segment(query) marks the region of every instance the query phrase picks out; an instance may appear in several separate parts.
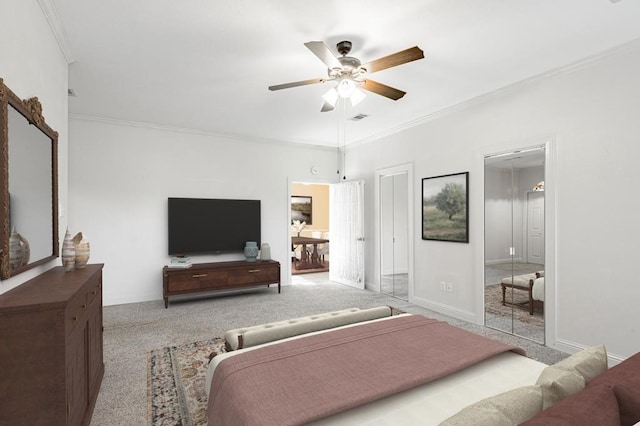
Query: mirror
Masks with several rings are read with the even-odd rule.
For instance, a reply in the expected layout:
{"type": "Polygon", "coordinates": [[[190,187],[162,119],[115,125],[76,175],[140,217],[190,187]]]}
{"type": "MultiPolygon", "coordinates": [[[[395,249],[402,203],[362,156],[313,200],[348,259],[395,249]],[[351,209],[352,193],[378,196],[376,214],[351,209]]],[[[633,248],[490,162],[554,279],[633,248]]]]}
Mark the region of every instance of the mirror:
{"type": "Polygon", "coordinates": [[[35,97],[23,101],[8,88],[0,78],[0,275],[0,279],[6,279],[56,258],[59,254],[58,227],[57,167],[57,150],[58,134],[45,123],[40,102],[35,97]]]}
{"type": "Polygon", "coordinates": [[[408,202],[408,172],[404,171],[399,173],[380,176],[379,188],[380,224],[380,282],[381,292],[403,300],[408,301],[408,294],[409,268],[408,264],[409,256],[409,236],[408,227],[409,221],[407,208],[408,202]]]}
{"type": "Polygon", "coordinates": [[[545,334],[544,307],[545,294],[544,287],[544,204],[545,152],[544,147],[532,147],[512,152],[508,152],[485,157],[485,197],[484,201],[485,217],[485,247],[484,251],[485,277],[485,326],[543,343],[545,334]]]}

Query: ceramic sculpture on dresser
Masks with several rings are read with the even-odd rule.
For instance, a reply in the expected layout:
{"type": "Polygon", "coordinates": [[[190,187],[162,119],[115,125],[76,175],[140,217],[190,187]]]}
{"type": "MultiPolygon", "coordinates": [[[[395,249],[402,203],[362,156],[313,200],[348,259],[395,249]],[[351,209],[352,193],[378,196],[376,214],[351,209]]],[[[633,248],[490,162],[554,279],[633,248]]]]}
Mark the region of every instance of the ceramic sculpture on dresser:
{"type": "Polygon", "coordinates": [[[75,266],[75,249],[71,235],[68,228],[67,228],[63,242],[62,249],[62,264],[66,272],[67,271],[72,271],[75,266]]]}
{"type": "Polygon", "coordinates": [[[75,251],[75,267],[80,269],[85,267],[88,262],[90,255],[90,247],[89,242],[83,234],[82,232],[78,232],[72,239],[75,251]]]}

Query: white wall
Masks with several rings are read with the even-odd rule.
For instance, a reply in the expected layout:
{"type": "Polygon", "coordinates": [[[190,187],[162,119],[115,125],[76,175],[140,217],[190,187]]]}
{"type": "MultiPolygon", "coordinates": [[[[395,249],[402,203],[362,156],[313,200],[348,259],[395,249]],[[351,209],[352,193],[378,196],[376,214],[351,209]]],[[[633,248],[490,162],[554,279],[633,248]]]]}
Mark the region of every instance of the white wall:
{"type": "MultiPolygon", "coordinates": [[[[3,17],[0,27],[0,77],[9,88],[22,99],[37,96],[42,105],[45,121],[59,133],[59,195],[60,213],[64,215],[67,204],[67,109],[68,65],[46,20],[36,0],[3,0],[2,5],[3,17]]],[[[58,259],[14,277],[0,282],[0,293],[3,293],[60,263],[58,259]]],[[[60,217],[60,231],[65,228],[66,216],[60,217]]]]}
{"type": "MultiPolygon", "coordinates": [[[[550,290],[556,300],[544,303],[554,321],[546,322],[555,338],[548,345],[569,349],[603,343],[613,356],[624,357],[640,351],[640,315],[637,305],[640,295],[636,266],[640,233],[638,185],[640,170],[637,166],[640,150],[640,43],[636,43],[599,60],[487,96],[435,118],[369,144],[353,147],[347,154],[351,178],[364,178],[366,182],[367,257],[374,258],[375,248],[372,244],[374,200],[374,170],[405,162],[414,162],[416,183],[414,193],[415,206],[420,206],[420,178],[459,172],[470,171],[470,203],[471,239],[469,244],[421,241],[419,215],[414,219],[415,301],[456,316],[481,322],[482,248],[482,228],[483,156],[498,146],[502,149],[530,146],[532,140],[552,139],[554,148],[550,173],[554,176],[555,190],[545,194],[555,198],[546,202],[554,209],[556,237],[551,256],[556,266],[550,290]],[[454,282],[454,293],[447,293],[439,290],[439,281],[454,282]]],[[[367,277],[375,276],[369,261],[367,277]]]]}
{"type": "MultiPolygon", "coordinates": [[[[288,283],[290,191],[290,181],[336,181],[335,149],[259,143],[147,126],[137,126],[76,118],[70,119],[69,171],[70,185],[69,221],[72,234],[81,230],[91,242],[91,263],[104,263],[104,305],[162,299],[162,267],[168,263],[167,244],[167,197],[261,199],[262,241],[270,244],[272,258],[281,262],[282,282],[288,283]],[[310,174],[311,166],[317,166],[319,172],[316,177],[310,174]]],[[[239,254],[192,256],[194,262],[245,259],[239,254]]]]}

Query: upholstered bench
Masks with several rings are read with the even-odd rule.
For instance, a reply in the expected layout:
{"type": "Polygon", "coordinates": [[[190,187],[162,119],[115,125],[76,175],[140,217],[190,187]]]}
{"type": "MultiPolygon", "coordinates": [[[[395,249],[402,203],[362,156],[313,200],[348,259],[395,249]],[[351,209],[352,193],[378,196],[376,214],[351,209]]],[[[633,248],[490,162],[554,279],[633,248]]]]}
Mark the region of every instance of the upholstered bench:
{"type": "Polygon", "coordinates": [[[508,304],[520,307],[524,307],[521,305],[506,301],[506,289],[511,288],[528,292],[528,306],[529,314],[533,316],[534,310],[534,306],[533,289],[534,283],[537,278],[544,277],[544,271],[540,271],[534,273],[526,274],[503,278],[501,281],[502,293],[502,305],[506,305],[508,304]]]}
{"type": "Polygon", "coordinates": [[[225,343],[227,351],[231,351],[316,331],[328,329],[359,322],[391,316],[391,308],[387,306],[365,309],[353,308],[282,321],[229,330],[225,334],[225,343]]]}

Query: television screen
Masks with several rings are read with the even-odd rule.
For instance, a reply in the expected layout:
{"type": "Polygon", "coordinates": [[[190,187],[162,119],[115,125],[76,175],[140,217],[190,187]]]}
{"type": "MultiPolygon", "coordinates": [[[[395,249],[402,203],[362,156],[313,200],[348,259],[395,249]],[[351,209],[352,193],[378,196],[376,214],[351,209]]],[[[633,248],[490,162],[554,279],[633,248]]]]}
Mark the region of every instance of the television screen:
{"type": "Polygon", "coordinates": [[[247,241],[256,241],[260,247],[261,235],[261,219],[260,200],[207,199],[185,198],[168,198],[168,249],[169,255],[180,255],[229,252],[242,252],[247,241]]]}

